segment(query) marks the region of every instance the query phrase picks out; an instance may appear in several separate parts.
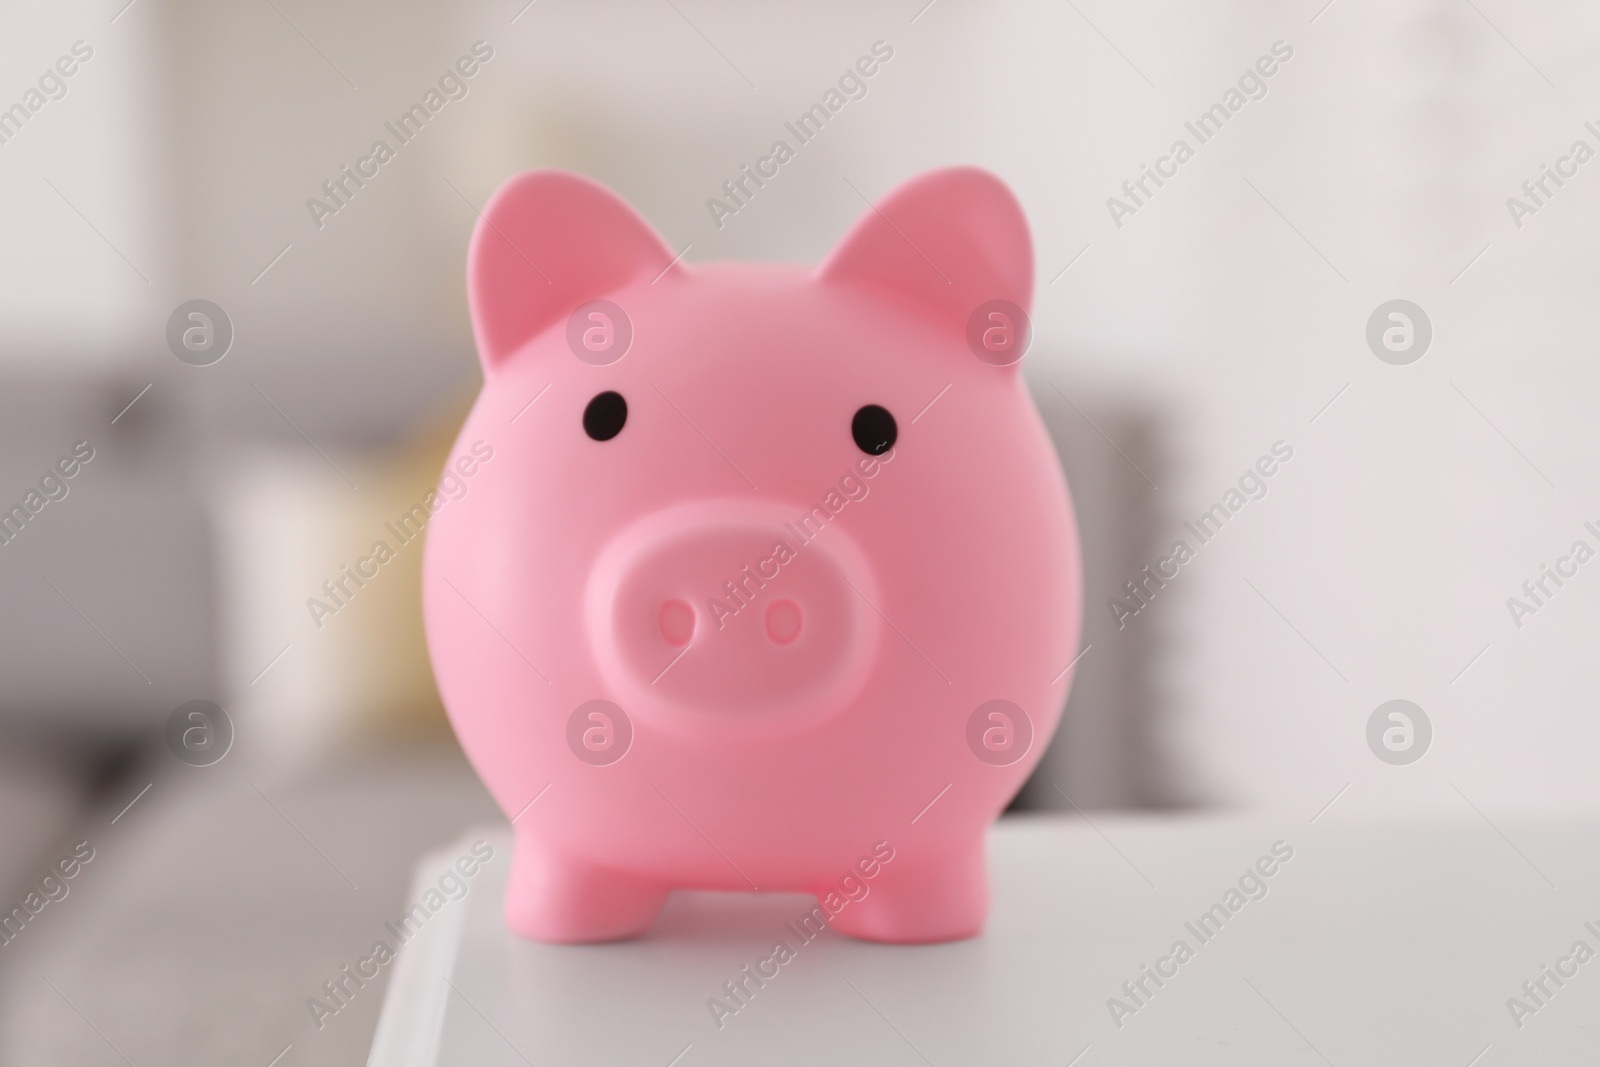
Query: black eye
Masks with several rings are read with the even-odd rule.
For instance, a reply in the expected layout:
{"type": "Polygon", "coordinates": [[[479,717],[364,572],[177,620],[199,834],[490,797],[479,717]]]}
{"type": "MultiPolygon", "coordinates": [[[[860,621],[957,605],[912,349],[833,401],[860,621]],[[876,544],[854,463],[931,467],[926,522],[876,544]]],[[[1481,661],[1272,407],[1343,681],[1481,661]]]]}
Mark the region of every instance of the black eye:
{"type": "Polygon", "coordinates": [[[618,435],[624,427],[627,417],[627,405],[625,399],[617,392],[607,391],[598,394],[588,403],[583,415],[583,426],[588,436],[597,441],[607,441],[618,435]]]}
{"type": "Polygon", "coordinates": [[[896,442],[898,430],[894,417],[884,407],[870,404],[859,409],[854,415],[851,428],[854,441],[862,451],[870,455],[881,455],[890,449],[896,442]]]}

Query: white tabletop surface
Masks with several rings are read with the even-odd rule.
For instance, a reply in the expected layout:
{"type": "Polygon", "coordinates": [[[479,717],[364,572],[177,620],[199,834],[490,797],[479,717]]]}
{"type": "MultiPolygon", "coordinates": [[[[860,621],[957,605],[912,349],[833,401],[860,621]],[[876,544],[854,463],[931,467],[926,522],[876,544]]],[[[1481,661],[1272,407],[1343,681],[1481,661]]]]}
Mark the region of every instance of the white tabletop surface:
{"type": "MultiPolygon", "coordinates": [[[[1521,987],[1584,941],[1600,953],[1600,880],[1600,826],[1445,824],[1428,827],[1249,822],[1209,818],[1069,820],[1025,817],[1002,819],[989,836],[993,906],[987,933],[976,940],[937,946],[901,947],[859,942],[830,931],[813,941],[719,1028],[707,1003],[747,964],[754,965],[812,903],[804,896],[678,893],[644,939],[600,946],[553,946],[522,941],[507,932],[500,916],[508,842],[491,832],[497,853],[460,901],[446,905],[394,963],[371,1067],[539,1065],[875,1064],[892,1065],[1324,1064],[1469,1066],[1593,1063],[1600,1054],[1600,958],[1579,967],[1532,1013],[1513,1020],[1508,997],[1535,1006],[1521,987]],[[1205,943],[1188,928],[1281,840],[1294,851],[1254,893],[1205,943]],[[1146,977],[1140,1004],[1122,990],[1181,940],[1194,952],[1159,989],[1146,977]],[[1114,1019],[1112,996],[1138,1011],[1114,1019]]],[[[413,897],[462,849],[433,855],[420,866],[413,897]]]]}

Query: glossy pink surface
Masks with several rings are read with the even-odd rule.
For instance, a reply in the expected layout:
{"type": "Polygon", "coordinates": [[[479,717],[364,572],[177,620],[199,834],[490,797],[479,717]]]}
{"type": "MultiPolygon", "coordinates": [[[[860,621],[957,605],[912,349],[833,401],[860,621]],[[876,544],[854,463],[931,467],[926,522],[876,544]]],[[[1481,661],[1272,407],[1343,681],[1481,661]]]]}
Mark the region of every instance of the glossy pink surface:
{"type": "Polygon", "coordinates": [[[976,935],[986,915],[983,834],[1040,757],[1059,716],[1078,639],[1080,578],[1076,532],[1060,467],[1014,362],[974,353],[970,323],[1016,326],[979,305],[1031,303],[1032,248],[1020,207],[999,181],[976,169],[949,169],[919,176],[867,211],[820,269],[735,262],[688,267],[622,201],[585,178],[549,170],[514,177],[488,203],[469,252],[469,295],[486,382],[451,458],[493,451],[428,529],[423,593],[430,652],[456,734],[517,833],[506,918],[520,935],[552,941],[598,941],[643,933],[671,888],[811,891],[833,927],[866,938],[917,943],[976,935]],[[864,404],[885,407],[898,425],[894,448],[874,457],[855,442],[851,421],[864,404]],[[607,390],[626,399],[626,422],[607,440],[585,433],[585,408],[607,390]]]}

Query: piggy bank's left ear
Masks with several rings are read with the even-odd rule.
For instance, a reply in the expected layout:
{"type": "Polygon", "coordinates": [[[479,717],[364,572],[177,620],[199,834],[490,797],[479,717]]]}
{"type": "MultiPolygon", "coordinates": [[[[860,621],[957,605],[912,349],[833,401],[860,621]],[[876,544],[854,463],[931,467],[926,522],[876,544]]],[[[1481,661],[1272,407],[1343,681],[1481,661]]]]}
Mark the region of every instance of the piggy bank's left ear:
{"type": "Polygon", "coordinates": [[[961,332],[979,306],[993,300],[1006,300],[1028,311],[1033,286],[1033,253],[1026,220],[1015,198],[999,179],[980,169],[963,167],[931,171],[902,184],[862,216],[817,272],[818,279],[862,285],[907,300],[961,332]]]}
{"type": "Polygon", "coordinates": [[[603,296],[641,276],[652,278],[667,270],[675,257],[657,234],[626,203],[600,184],[570,172],[544,170],[522,173],[506,182],[488,202],[474,231],[468,257],[468,292],[475,335],[486,374],[490,373],[532,337],[570,314],[578,305],[603,296]]]}

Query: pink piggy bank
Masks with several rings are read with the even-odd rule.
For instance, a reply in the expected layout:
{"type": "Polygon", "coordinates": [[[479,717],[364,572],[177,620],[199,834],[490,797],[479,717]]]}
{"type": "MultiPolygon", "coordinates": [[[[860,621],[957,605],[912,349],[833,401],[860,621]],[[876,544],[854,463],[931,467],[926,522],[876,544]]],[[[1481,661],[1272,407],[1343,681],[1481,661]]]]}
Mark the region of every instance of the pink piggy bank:
{"type": "Polygon", "coordinates": [[[812,892],[819,902],[802,925],[888,942],[930,942],[977,936],[987,916],[984,834],[1041,756],[1059,717],[1078,636],[1081,590],[1076,530],[1061,468],[1016,366],[1028,343],[1033,261],[1027,223],[1010,191],[986,172],[962,168],[924,173],[866,212],[820,268],[735,262],[688,267],[622,200],[585,178],[547,170],[510,179],[485,207],[468,255],[468,293],[485,382],[449,462],[427,538],[424,586],[427,637],[439,687],[462,746],[515,829],[505,917],[518,935],[556,943],[612,940],[646,932],[673,888],[812,892]]]}

